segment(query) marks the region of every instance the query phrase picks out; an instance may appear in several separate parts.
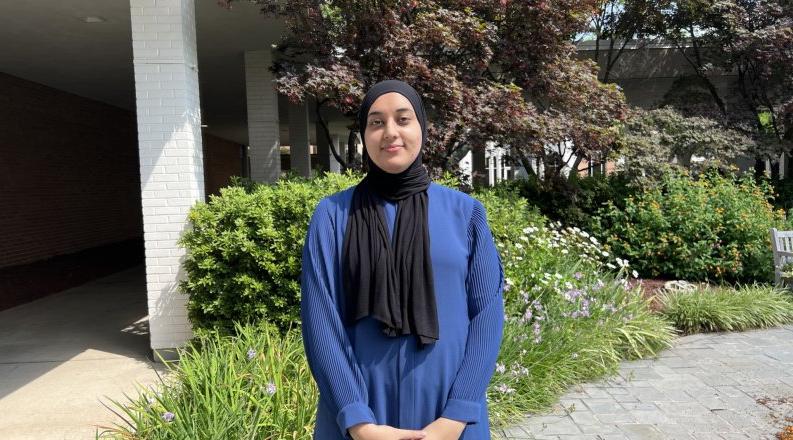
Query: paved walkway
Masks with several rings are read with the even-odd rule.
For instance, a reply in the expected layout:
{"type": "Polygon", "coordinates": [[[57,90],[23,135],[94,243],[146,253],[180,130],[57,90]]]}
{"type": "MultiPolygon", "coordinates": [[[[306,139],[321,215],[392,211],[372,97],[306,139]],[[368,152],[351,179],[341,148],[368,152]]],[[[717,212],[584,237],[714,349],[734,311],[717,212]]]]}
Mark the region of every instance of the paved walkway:
{"type": "Polygon", "coordinates": [[[111,425],[120,420],[101,404],[109,404],[108,397],[124,402],[124,392],[135,395],[135,383],[152,384],[157,382],[156,370],[163,371],[163,364],[153,364],[149,359],[145,280],[145,270],[141,265],[11,309],[0,311],[0,440],[50,439],[95,439],[96,424],[111,425]]]}
{"type": "Polygon", "coordinates": [[[574,387],[560,399],[559,404],[547,414],[528,416],[523,423],[503,430],[506,439],[592,439],[609,440],[642,439],[772,439],[786,425],[793,425],[793,324],[784,327],[735,333],[698,334],[679,338],[672,349],[664,350],[657,359],[623,362],[618,375],[598,382],[574,387]]]}

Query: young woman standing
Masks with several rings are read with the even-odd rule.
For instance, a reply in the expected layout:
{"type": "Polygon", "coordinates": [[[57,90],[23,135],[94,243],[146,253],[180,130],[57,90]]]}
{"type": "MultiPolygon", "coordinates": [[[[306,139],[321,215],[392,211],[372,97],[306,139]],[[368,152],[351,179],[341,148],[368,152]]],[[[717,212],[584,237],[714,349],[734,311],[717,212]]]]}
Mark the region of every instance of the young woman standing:
{"type": "Polygon", "coordinates": [[[428,131],[425,110],[419,94],[403,81],[389,80],[375,84],[364,97],[359,114],[361,134],[368,156],[368,175],[357,185],[322,199],[312,215],[303,251],[301,315],[304,344],[308,362],[320,392],[314,436],[315,440],[458,440],[490,440],[486,392],[498,356],[504,324],[503,268],[481,203],[466,194],[432,183],[420,159],[428,131]]]}

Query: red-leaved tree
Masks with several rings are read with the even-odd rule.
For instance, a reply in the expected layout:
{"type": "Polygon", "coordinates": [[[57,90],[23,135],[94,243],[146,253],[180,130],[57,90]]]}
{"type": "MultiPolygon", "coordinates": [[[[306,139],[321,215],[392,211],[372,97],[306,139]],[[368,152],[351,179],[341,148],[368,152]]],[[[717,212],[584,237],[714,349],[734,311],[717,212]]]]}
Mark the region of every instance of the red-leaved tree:
{"type": "MultiPolygon", "coordinates": [[[[326,109],[334,109],[349,117],[351,130],[357,130],[354,115],[367,88],[380,80],[392,78],[408,81],[423,96],[430,120],[424,162],[434,177],[444,170],[457,170],[457,162],[469,148],[480,149],[488,142],[507,148],[511,158],[521,162],[530,174],[529,157],[539,158],[545,164],[543,179],[560,178],[563,165],[562,145],[574,154],[573,171],[582,159],[611,150],[619,134],[619,126],[626,116],[624,97],[615,85],[599,83],[594,62],[575,58],[574,36],[585,28],[596,7],[597,0],[492,0],[289,0],[257,0],[265,14],[282,17],[291,31],[277,47],[278,56],[274,68],[277,90],[294,102],[313,101],[318,121],[329,140],[326,109]]],[[[329,141],[333,154],[343,167],[358,167],[350,155],[342,158],[329,141]]],[[[231,8],[231,0],[220,0],[220,4],[231,8]]]]}

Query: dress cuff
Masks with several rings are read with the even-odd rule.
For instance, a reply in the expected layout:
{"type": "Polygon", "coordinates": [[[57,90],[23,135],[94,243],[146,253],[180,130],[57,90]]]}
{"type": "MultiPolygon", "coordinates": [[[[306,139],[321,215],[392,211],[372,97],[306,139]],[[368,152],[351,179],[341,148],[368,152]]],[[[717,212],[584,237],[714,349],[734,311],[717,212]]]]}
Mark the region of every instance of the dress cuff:
{"type": "Polygon", "coordinates": [[[467,424],[474,424],[479,422],[481,415],[481,405],[479,402],[460,399],[448,399],[445,407],[442,412],[441,416],[446,418],[464,422],[467,424]]]}
{"type": "Polygon", "coordinates": [[[369,406],[360,402],[353,402],[341,409],[338,413],[336,419],[338,425],[345,439],[352,439],[348,432],[348,428],[360,423],[377,423],[373,412],[369,406]]]}

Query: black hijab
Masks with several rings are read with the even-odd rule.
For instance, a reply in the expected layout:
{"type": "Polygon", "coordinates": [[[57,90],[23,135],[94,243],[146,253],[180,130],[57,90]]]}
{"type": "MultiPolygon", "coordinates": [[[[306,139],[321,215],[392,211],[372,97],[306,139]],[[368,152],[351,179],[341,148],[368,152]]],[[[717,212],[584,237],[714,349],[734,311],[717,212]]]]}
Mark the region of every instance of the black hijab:
{"type": "Polygon", "coordinates": [[[410,85],[398,80],[387,80],[375,84],[365,95],[358,115],[361,137],[365,147],[365,132],[370,107],[379,96],[391,92],[400,93],[408,99],[421,126],[422,137],[420,151],[413,163],[401,173],[391,174],[378,167],[371,159],[367,159],[369,170],[366,176],[355,188],[343,245],[344,259],[342,266],[344,287],[347,293],[346,310],[347,325],[351,325],[367,314],[383,323],[383,331],[387,336],[394,337],[415,333],[420,348],[439,339],[437,312],[432,270],[428,224],[428,199],[427,190],[431,181],[422,163],[422,153],[426,138],[426,116],[421,97],[410,85]],[[383,209],[375,196],[398,203],[393,241],[389,242],[389,232],[383,209]]]}

